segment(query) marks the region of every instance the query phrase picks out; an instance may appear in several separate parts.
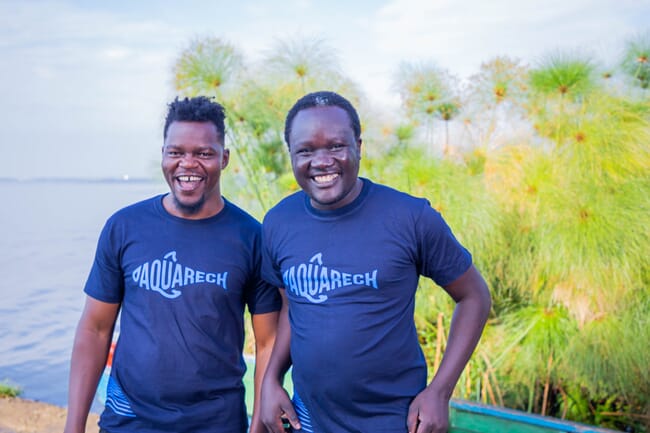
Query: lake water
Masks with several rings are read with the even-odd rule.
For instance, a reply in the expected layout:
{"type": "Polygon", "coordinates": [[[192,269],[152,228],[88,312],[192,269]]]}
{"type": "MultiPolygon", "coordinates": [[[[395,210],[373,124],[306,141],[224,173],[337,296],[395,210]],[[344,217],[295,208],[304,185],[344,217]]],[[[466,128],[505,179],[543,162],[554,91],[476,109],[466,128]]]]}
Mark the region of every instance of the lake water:
{"type": "MultiPolygon", "coordinates": [[[[0,381],[20,387],[25,398],[66,406],[70,356],[75,330],[84,302],[83,287],[92,263],[97,239],[105,220],[116,210],[126,205],[168,190],[166,184],[158,182],[109,181],[105,182],[75,181],[20,181],[0,180],[0,195],[4,203],[0,206],[1,247],[0,255],[0,381]]],[[[96,412],[101,408],[95,403],[92,410],[96,412]]]]}

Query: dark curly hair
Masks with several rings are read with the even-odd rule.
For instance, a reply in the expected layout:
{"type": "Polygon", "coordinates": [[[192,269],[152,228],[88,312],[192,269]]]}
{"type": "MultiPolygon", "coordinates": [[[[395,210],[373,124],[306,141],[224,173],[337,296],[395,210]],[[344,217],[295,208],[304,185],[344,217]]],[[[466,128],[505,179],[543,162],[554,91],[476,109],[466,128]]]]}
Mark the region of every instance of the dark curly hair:
{"type": "Polygon", "coordinates": [[[296,115],[302,110],[315,107],[328,106],[335,106],[341,108],[347,112],[356,139],[360,139],[361,129],[360,122],[358,114],[356,110],[350,102],[342,96],[332,91],[318,91],[305,95],[299,99],[288,112],[285,122],[284,137],[288,147],[289,145],[289,138],[291,131],[293,121],[296,115]]]}
{"type": "Polygon", "coordinates": [[[222,139],[225,139],[225,110],[223,106],[209,98],[205,96],[198,96],[196,97],[180,99],[177,97],[168,105],[169,109],[165,121],[163,138],[166,139],[169,126],[172,122],[177,121],[212,122],[215,126],[222,139]]]}

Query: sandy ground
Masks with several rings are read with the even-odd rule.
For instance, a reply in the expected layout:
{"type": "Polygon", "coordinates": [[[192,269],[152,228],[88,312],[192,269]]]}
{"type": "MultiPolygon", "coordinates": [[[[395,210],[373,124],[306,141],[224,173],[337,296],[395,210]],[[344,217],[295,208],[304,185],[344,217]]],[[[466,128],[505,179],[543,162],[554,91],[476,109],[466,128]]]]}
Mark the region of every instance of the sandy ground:
{"type": "MultiPolygon", "coordinates": [[[[0,398],[0,433],[62,433],[65,422],[66,410],[60,407],[40,402],[16,398],[0,398]]],[[[98,416],[92,413],[88,419],[86,433],[97,433],[98,429],[97,424],[98,416]]]]}

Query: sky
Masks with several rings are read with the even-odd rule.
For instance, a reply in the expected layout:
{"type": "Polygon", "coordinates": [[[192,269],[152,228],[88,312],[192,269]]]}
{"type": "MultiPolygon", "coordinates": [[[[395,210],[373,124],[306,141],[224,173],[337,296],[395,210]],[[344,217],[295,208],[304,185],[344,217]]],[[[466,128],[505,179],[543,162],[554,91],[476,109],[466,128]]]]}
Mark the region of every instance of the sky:
{"type": "Polygon", "coordinates": [[[481,64],[497,56],[508,56],[533,66],[547,54],[560,50],[584,50],[606,63],[615,64],[626,40],[650,29],[650,0],[328,0],[290,0],[274,1],[230,0],[139,1],[125,0],[0,0],[0,96],[0,148],[6,159],[0,170],[0,178],[137,178],[158,176],[163,120],[167,104],[175,95],[172,83],[172,67],[177,57],[193,40],[215,36],[236,46],[249,60],[259,59],[274,41],[296,38],[317,38],[336,51],[342,71],[359,85],[372,105],[389,111],[400,105],[391,83],[401,62],[433,62],[463,80],[478,71],[481,64]]]}

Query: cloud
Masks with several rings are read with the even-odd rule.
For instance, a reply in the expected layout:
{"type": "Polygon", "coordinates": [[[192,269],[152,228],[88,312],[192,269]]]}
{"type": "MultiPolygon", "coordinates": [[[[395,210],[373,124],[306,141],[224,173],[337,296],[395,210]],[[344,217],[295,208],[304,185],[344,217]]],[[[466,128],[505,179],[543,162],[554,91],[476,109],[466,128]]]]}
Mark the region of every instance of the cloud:
{"type": "Polygon", "coordinates": [[[131,54],[131,50],[127,48],[123,47],[111,47],[103,50],[101,53],[102,56],[109,60],[120,60],[126,58],[131,54]]]}
{"type": "Polygon", "coordinates": [[[194,37],[217,36],[232,43],[243,52],[249,62],[260,58],[276,39],[319,37],[338,52],[342,70],[360,85],[372,101],[394,107],[398,102],[391,88],[393,75],[401,61],[432,61],[463,78],[478,71],[481,63],[503,54],[533,63],[550,50],[574,48],[593,50],[598,57],[611,57],[625,37],[647,28],[648,2],[635,0],[519,0],[463,1],[445,0],[333,1],[294,0],[270,4],[258,0],[227,4],[192,0],[180,4],[169,0],[134,2],[119,0],[108,2],[82,2],[74,0],[0,0],[0,53],[4,61],[0,73],[0,93],[6,98],[2,110],[4,126],[0,132],[0,145],[26,141],[51,144],[41,146],[38,161],[17,151],[10,158],[10,168],[32,166],[36,172],[50,172],[60,155],[82,152],[89,162],[73,169],[92,174],[99,170],[127,173],[149,170],[151,155],[157,160],[160,123],[168,101],[173,95],[171,67],[177,55],[194,37]],[[95,158],[106,162],[99,167],[91,163],[95,158]]]}
{"type": "Polygon", "coordinates": [[[138,177],[149,173],[152,158],[157,158],[161,116],[171,92],[167,79],[175,53],[172,32],[160,23],[146,20],[129,20],[116,14],[85,10],[66,3],[43,1],[39,2],[3,2],[0,6],[0,50],[4,64],[12,66],[0,70],[0,92],[6,97],[2,115],[7,122],[0,134],[0,143],[5,147],[9,143],[21,142],[21,146],[38,147],[38,158],[33,158],[33,152],[16,151],[8,156],[11,162],[4,176],[23,176],[26,168],[42,176],[108,176],[132,173],[138,177]],[[68,174],[63,165],[70,162],[69,155],[80,161],[74,167],[75,174],[68,174]]]}
{"type": "Polygon", "coordinates": [[[459,2],[448,0],[394,0],[387,3],[377,12],[371,29],[381,50],[389,57],[406,61],[423,60],[432,60],[454,73],[465,76],[477,71],[481,63],[499,55],[509,55],[533,63],[544,53],[554,49],[591,47],[604,45],[610,47],[621,41],[613,38],[624,38],[629,29],[626,24],[634,15],[642,12],[643,6],[630,1],[620,2],[609,0],[526,0],[522,1],[494,0],[487,2],[478,0],[459,2]]]}

